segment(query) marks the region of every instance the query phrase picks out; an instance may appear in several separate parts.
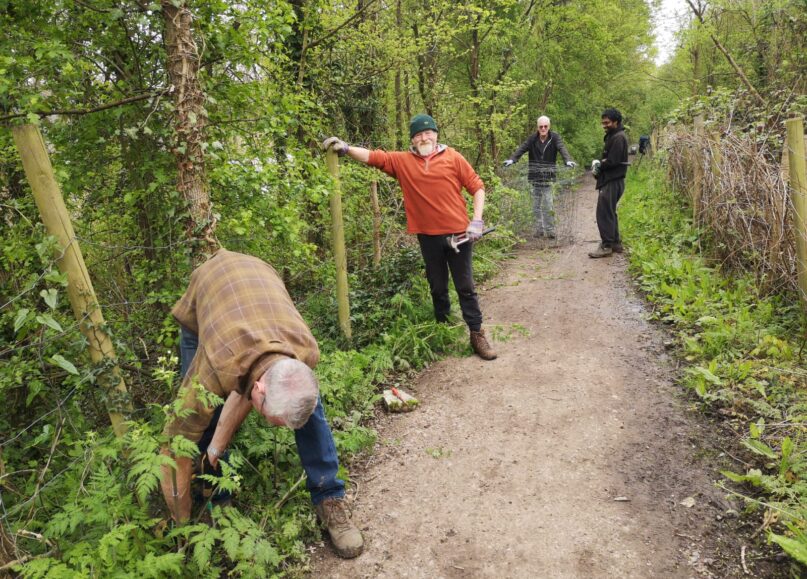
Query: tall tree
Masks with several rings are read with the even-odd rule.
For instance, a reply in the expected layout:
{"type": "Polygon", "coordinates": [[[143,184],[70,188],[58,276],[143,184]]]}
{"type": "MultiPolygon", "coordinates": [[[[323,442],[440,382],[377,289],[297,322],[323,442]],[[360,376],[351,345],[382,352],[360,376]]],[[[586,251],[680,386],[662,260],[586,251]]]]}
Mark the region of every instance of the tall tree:
{"type": "Polygon", "coordinates": [[[172,89],[171,93],[174,101],[174,125],[175,141],[172,149],[177,165],[177,188],[188,204],[190,213],[187,231],[189,239],[200,241],[194,248],[193,261],[198,264],[204,260],[205,255],[214,252],[219,246],[214,234],[216,222],[212,209],[205,171],[205,130],[207,123],[207,112],[205,108],[205,95],[199,79],[200,59],[198,48],[193,36],[193,17],[186,3],[173,0],[162,0],[161,4],[165,20],[165,43],[167,54],[167,70],[172,89]]]}

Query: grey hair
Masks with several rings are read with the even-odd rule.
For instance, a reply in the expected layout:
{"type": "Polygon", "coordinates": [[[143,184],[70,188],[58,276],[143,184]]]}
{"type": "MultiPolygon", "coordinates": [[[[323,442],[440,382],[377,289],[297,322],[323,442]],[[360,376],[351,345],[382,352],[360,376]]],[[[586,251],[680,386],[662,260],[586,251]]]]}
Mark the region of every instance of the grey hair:
{"type": "Polygon", "coordinates": [[[261,380],[266,387],[266,393],[262,405],[262,413],[266,416],[273,416],[282,418],[286,426],[295,430],[305,425],[316,407],[319,393],[318,381],[312,370],[305,364],[295,359],[285,358],[272,365],[270,369],[262,376],[261,380]]]}
{"type": "Polygon", "coordinates": [[[541,116],[537,118],[537,125],[541,125],[542,120],[546,122],[546,124],[551,126],[551,121],[549,117],[544,115],[541,116]]]}

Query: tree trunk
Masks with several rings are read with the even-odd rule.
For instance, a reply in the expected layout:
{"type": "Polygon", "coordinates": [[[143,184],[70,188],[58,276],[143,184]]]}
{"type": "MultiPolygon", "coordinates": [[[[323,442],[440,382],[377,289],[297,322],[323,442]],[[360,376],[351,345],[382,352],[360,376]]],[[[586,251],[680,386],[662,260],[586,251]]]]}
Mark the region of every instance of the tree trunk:
{"type": "MultiPolygon", "coordinates": [[[[434,116],[435,105],[434,84],[436,77],[436,57],[433,49],[428,49],[417,54],[418,68],[417,72],[418,82],[418,87],[426,114],[434,116]]],[[[413,29],[414,37],[420,46],[421,35],[417,23],[413,23],[413,29]]]]}
{"type": "Polygon", "coordinates": [[[378,183],[375,180],[371,182],[371,203],[373,214],[373,268],[377,270],[380,266],[381,260],[381,214],[377,191],[378,187],[378,183]]]}
{"type": "Polygon", "coordinates": [[[410,93],[410,86],[408,69],[407,71],[405,68],[403,78],[404,102],[404,117],[406,122],[404,128],[404,134],[408,136],[408,121],[413,117],[410,93]]]}
{"type": "MultiPolygon", "coordinates": [[[[553,92],[554,84],[552,79],[549,79],[544,85],[544,89],[540,104],[539,109],[544,115],[543,111],[545,111],[553,92]]],[[[535,122],[533,120],[531,124],[535,122]]]]}
{"type": "MultiPolygon", "coordinates": [[[[395,117],[396,121],[395,130],[395,137],[398,151],[404,149],[403,134],[403,113],[402,109],[403,105],[402,101],[401,72],[400,67],[396,67],[395,80],[395,117]]],[[[402,15],[402,0],[397,0],[396,5],[396,23],[399,33],[402,33],[403,22],[402,15]]]]}
{"type": "Polygon", "coordinates": [[[184,1],[177,8],[171,0],[161,0],[165,23],[165,42],[167,54],[167,68],[174,104],[174,124],[175,142],[172,148],[178,167],[178,179],[177,188],[188,204],[190,215],[186,230],[189,239],[195,241],[192,253],[193,264],[199,264],[220,246],[214,235],[215,222],[210,201],[205,171],[205,161],[203,147],[207,117],[204,107],[205,97],[198,77],[200,58],[192,33],[192,16],[184,1]]]}
{"type": "Polygon", "coordinates": [[[480,63],[481,41],[478,28],[476,26],[471,33],[471,44],[469,68],[469,84],[474,102],[474,132],[477,142],[477,149],[476,166],[481,164],[485,155],[485,146],[484,131],[482,127],[482,113],[480,99],[479,81],[480,71],[480,63]]]}

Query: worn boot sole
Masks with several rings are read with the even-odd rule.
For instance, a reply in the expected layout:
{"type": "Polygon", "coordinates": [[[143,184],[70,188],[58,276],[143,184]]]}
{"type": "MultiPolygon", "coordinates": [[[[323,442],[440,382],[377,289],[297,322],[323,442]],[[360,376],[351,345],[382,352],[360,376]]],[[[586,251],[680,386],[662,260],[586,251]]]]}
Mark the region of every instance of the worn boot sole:
{"type": "MultiPolygon", "coordinates": [[[[362,554],[363,550],[363,545],[355,548],[345,549],[337,549],[334,545],[333,549],[336,554],[341,558],[346,559],[350,559],[355,558],[362,554]]],[[[331,542],[333,546],[333,542],[331,541],[331,542]]]]}

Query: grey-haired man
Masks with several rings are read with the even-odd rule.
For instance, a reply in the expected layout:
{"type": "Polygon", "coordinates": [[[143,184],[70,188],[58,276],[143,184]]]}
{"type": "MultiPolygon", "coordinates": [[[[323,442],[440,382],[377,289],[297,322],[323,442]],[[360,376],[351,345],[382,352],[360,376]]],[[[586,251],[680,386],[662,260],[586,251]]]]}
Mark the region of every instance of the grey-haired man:
{"type": "Polygon", "coordinates": [[[535,237],[543,237],[554,238],[556,234],[555,226],[554,203],[552,187],[556,179],[556,166],[558,153],[560,153],[566,166],[572,168],[576,166],[559,133],[550,130],[551,124],[549,117],[541,115],[537,120],[537,130],[526,139],[504,163],[504,167],[508,167],[518,161],[524,153],[528,153],[529,166],[528,171],[528,180],[532,186],[533,202],[533,213],[535,221],[535,237]]]}

